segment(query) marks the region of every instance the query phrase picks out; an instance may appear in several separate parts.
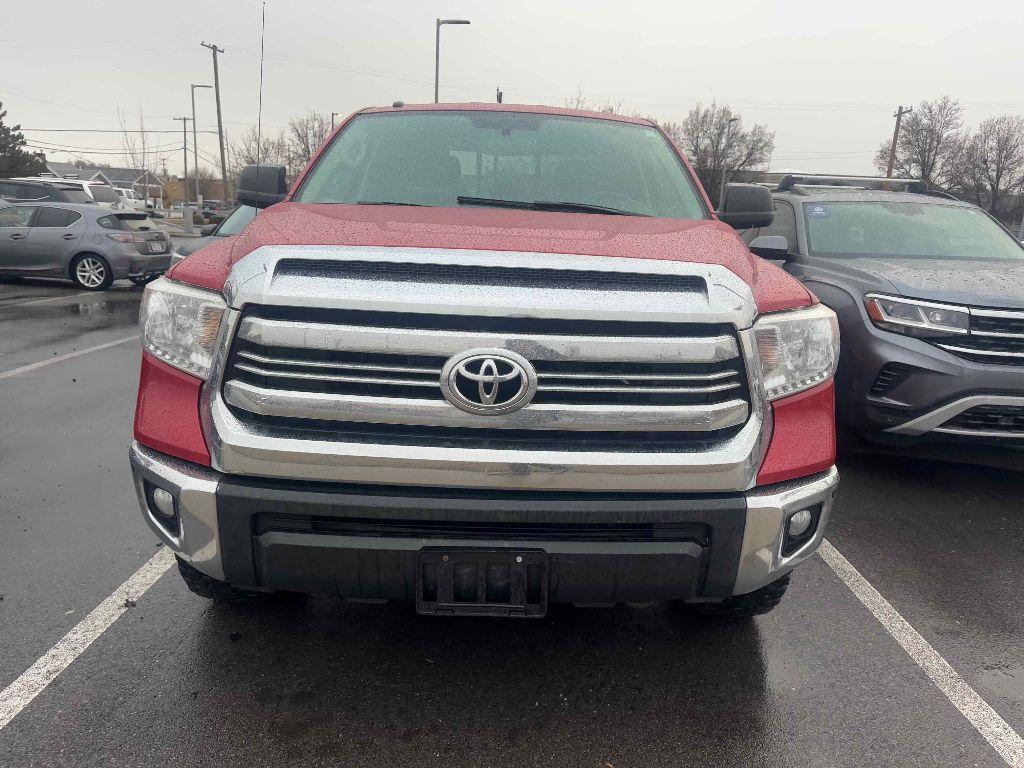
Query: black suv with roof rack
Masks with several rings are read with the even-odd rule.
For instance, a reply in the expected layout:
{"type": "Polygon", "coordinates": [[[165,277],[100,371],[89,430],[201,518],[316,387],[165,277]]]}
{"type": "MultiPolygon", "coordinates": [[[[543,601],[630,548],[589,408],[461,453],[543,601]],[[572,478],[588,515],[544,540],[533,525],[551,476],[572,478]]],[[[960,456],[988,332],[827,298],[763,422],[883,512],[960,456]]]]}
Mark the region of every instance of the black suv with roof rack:
{"type": "Polygon", "coordinates": [[[9,202],[54,202],[84,204],[95,203],[95,200],[82,190],[81,184],[64,183],[58,180],[24,180],[4,179],[0,178],[0,199],[9,202]]]}
{"type": "Polygon", "coordinates": [[[940,436],[960,440],[1024,440],[1024,246],[988,213],[918,181],[834,176],[785,176],[774,190],[775,218],[770,226],[745,231],[744,239],[754,253],[778,261],[838,314],[843,348],[837,374],[838,420],[852,433],[889,442],[940,436]]]}

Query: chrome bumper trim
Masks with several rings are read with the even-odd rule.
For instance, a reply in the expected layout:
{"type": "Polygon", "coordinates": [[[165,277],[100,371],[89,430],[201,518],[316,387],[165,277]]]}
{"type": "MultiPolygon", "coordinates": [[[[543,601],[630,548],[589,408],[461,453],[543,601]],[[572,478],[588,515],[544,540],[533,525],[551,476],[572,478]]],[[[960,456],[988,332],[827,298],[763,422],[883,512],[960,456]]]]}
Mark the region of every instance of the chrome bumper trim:
{"type": "Polygon", "coordinates": [[[834,466],[822,474],[755,489],[747,493],[748,510],[739,566],[733,594],[746,594],[772,582],[814,553],[824,536],[839,479],[839,472],[834,466]],[[815,506],[820,503],[822,507],[815,536],[790,556],[782,556],[785,520],[788,516],[798,510],[815,506]]]}
{"type": "Polygon", "coordinates": [[[1008,436],[1003,433],[966,430],[958,430],[951,428],[941,428],[941,425],[962,413],[974,407],[987,405],[1024,407],[1024,396],[996,395],[973,395],[948,403],[914,419],[886,430],[888,433],[916,436],[932,431],[953,434],[999,437],[1008,436]]]}
{"type": "Polygon", "coordinates": [[[129,454],[133,477],[143,517],[155,534],[178,555],[211,577],[223,580],[224,575],[222,566],[216,503],[216,493],[220,475],[216,471],[157,452],[133,442],[129,449],[129,454]],[[158,523],[148,508],[143,485],[145,479],[172,492],[177,497],[180,521],[180,536],[174,536],[158,523]]]}
{"type": "Polygon", "coordinates": [[[489,416],[485,419],[457,408],[446,401],[410,398],[384,398],[263,388],[246,382],[230,380],[224,384],[223,398],[228,404],[256,414],[285,418],[465,428],[606,431],[710,431],[736,426],[746,421],[749,409],[745,400],[733,400],[718,404],[677,406],[632,406],[608,405],[538,404],[514,412],[489,416]]]}

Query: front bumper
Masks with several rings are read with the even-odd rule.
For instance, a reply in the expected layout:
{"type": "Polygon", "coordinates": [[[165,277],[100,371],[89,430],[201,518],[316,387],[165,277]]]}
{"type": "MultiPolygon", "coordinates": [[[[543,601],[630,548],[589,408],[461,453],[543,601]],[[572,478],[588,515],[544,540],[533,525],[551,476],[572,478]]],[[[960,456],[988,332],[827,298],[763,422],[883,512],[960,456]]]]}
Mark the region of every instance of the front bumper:
{"type": "Polygon", "coordinates": [[[843,350],[837,374],[837,414],[847,425],[862,431],[916,438],[940,436],[971,440],[1022,437],[1010,432],[974,432],[946,424],[965,411],[981,406],[1024,407],[1024,365],[992,364],[965,359],[923,340],[877,329],[865,319],[842,324],[843,350]],[[881,391],[874,389],[885,366],[895,366],[899,377],[896,384],[881,391]]]}
{"type": "Polygon", "coordinates": [[[425,547],[543,550],[549,556],[549,601],[600,604],[668,599],[713,601],[756,590],[780,577],[814,552],[823,537],[839,477],[835,468],[814,476],[740,493],[647,493],[522,492],[341,484],[231,476],[133,444],[130,449],[131,466],[144,518],[154,532],[174,552],[207,575],[239,586],[327,594],[360,599],[412,599],[415,593],[417,553],[425,547]],[[791,513],[810,508],[818,520],[812,536],[789,551],[783,531],[791,513]],[[170,527],[148,507],[146,483],[169,490],[177,501],[177,523],[170,527]]]}

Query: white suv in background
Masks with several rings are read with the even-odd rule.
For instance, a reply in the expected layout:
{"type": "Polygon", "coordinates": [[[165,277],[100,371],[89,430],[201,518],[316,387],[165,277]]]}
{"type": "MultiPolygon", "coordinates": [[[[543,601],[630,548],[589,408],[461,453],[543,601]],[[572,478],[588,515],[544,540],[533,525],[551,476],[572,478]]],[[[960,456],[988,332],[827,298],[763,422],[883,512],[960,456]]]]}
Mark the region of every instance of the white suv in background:
{"type": "Polygon", "coordinates": [[[80,187],[83,191],[95,204],[112,209],[134,209],[134,206],[127,204],[113,187],[103,183],[72,178],[57,178],[53,176],[41,176],[39,177],[23,177],[11,180],[20,181],[52,181],[59,180],[62,184],[80,187]]]}

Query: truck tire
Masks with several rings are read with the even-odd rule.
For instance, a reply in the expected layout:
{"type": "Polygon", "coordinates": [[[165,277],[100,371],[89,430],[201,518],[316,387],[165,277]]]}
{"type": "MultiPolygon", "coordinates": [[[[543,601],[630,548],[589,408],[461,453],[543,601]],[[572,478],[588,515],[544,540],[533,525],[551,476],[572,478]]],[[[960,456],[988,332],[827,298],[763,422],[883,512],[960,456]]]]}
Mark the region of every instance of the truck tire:
{"type": "Polygon", "coordinates": [[[791,573],[787,573],[775,581],[751,593],[729,597],[718,603],[685,604],[686,609],[701,616],[718,619],[735,620],[743,620],[768,613],[780,603],[790,583],[791,573]]]}
{"type": "Polygon", "coordinates": [[[180,558],[176,557],[179,572],[189,590],[195,594],[216,602],[239,603],[250,603],[263,601],[274,593],[242,589],[211,577],[198,570],[180,558]]]}

